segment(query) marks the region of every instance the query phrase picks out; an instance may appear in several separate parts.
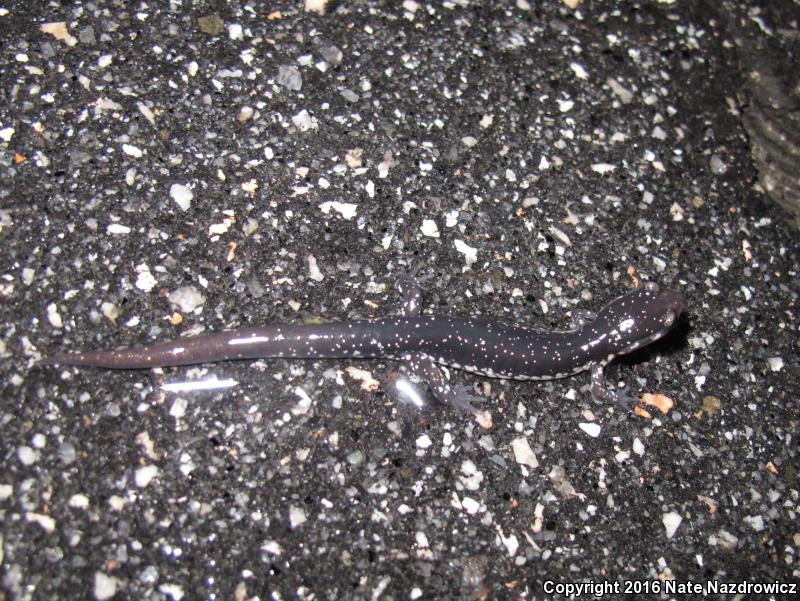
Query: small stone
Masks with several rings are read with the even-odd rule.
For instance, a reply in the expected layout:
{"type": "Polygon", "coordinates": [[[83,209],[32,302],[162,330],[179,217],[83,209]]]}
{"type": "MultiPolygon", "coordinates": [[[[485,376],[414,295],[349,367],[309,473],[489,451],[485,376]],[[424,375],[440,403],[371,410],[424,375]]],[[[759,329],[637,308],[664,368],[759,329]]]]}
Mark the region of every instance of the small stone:
{"type": "Polygon", "coordinates": [[[171,185],[169,193],[171,198],[176,202],[182,211],[186,211],[190,208],[193,195],[192,191],[185,185],[176,183],[171,185]]]}
{"type": "Polygon", "coordinates": [[[724,162],[721,157],[715,154],[711,156],[709,164],[712,172],[716,175],[722,175],[727,172],[728,167],[724,162]]]}
{"type": "Polygon", "coordinates": [[[666,535],[668,539],[672,538],[676,532],[682,521],[682,517],[678,514],[674,512],[668,512],[663,514],[662,515],[662,522],[665,527],[666,531],[666,535]]]}
{"type": "Polygon", "coordinates": [[[210,35],[219,35],[224,29],[224,20],[218,15],[209,15],[198,18],[198,27],[201,32],[210,35]]]}
{"type": "Polygon", "coordinates": [[[280,65],[278,68],[278,74],[276,81],[278,84],[290,90],[297,91],[301,90],[302,86],[302,77],[298,68],[290,65],[280,65]]]}
{"type": "Polygon", "coordinates": [[[291,506],[289,510],[289,517],[290,527],[293,529],[298,527],[307,521],[307,517],[305,512],[302,507],[291,506]]]}
{"type": "Polygon", "coordinates": [[[307,110],[303,109],[292,117],[292,122],[302,133],[313,129],[318,129],[318,123],[317,119],[310,115],[307,110]]]}
{"type": "Polygon", "coordinates": [[[99,601],[110,599],[116,595],[117,591],[117,579],[102,572],[97,571],[94,575],[94,597],[99,601]]]}
{"type": "Polygon", "coordinates": [[[140,488],[146,488],[157,475],[159,470],[157,466],[153,465],[149,465],[140,468],[135,471],[135,483],[140,488]]]}
{"type": "Polygon", "coordinates": [[[38,455],[31,447],[24,445],[17,448],[17,456],[20,462],[25,466],[29,466],[36,462],[38,455]]]}
{"type": "Polygon", "coordinates": [[[168,294],[168,299],[174,308],[184,313],[191,313],[198,307],[204,305],[206,298],[195,286],[183,286],[168,294]]]}
{"type": "Polygon", "coordinates": [[[580,423],[579,426],[585,433],[594,438],[598,437],[601,431],[601,425],[594,423],[580,423]]]}
{"type": "Polygon", "coordinates": [[[338,47],[332,45],[320,48],[320,54],[324,60],[328,63],[333,66],[339,65],[342,61],[343,57],[343,53],[338,47]]]}
{"type": "Polygon", "coordinates": [[[438,238],[439,236],[439,232],[438,227],[435,221],[431,219],[424,220],[420,229],[423,235],[431,237],[438,238]]]}
{"type": "Polygon", "coordinates": [[[537,459],[529,444],[528,440],[523,436],[513,440],[511,443],[515,459],[519,464],[528,466],[533,469],[537,468],[539,464],[537,459]]]}

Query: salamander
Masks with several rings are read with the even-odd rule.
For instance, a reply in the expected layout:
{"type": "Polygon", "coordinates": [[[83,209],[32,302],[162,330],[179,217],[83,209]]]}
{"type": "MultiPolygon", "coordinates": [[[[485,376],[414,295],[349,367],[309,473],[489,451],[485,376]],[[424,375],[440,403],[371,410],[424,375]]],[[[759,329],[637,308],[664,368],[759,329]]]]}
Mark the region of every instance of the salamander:
{"type": "Polygon", "coordinates": [[[507,325],[486,319],[427,315],[421,314],[421,290],[413,278],[406,275],[399,279],[398,288],[403,297],[401,315],[393,317],[315,324],[273,324],[195,336],[128,349],[57,354],[37,361],[39,365],[69,365],[119,369],[135,369],[184,365],[243,359],[268,358],[324,359],[347,358],[367,359],[376,358],[401,360],[412,374],[425,382],[437,400],[456,409],[475,411],[471,403],[478,398],[450,384],[439,365],[479,374],[486,377],[521,380],[547,380],[568,377],[584,371],[591,371],[591,395],[597,401],[612,401],[618,396],[604,385],[603,368],[613,360],[661,338],[674,326],[684,307],[684,298],[681,293],[650,282],[611,301],[596,313],[573,310],[573,328],[566,331],[545,331],[518,325],[507,325]]]}

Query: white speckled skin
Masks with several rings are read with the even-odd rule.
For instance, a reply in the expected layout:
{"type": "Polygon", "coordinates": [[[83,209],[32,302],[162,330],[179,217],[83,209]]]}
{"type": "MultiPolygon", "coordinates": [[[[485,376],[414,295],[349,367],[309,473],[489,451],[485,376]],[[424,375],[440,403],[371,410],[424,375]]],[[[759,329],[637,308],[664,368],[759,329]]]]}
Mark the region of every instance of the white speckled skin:
{"type": "Polygon", "coordinates": [[[673,327],[685,301],[680,293],[650,283],[609,303],[590,320],[591,315],[582,311],[582,325],[575,330],[563,332],[541,331],[479,319],[419,315],[421,291],[407,275],[398,283],[404,298],[403,317],[319,324],[275,324],[176,340],[139,348],[57,355],[41,360],[39,364],[86,365],[117,369],[130,369],[193,364],[235,359],[272,358],[390,358],[404,361],[412,372],[427,382],[438,399],[457,408],[472,409],[470,402],[474,397],[453,389],[436,363],[490,377],[524,380],[544,380],[566,377],[589,369],[593,370],[593,397],[606,400],[610,397],[602,381],[602,367],[619,356],[630,352],[659,338],[673,327]]]}

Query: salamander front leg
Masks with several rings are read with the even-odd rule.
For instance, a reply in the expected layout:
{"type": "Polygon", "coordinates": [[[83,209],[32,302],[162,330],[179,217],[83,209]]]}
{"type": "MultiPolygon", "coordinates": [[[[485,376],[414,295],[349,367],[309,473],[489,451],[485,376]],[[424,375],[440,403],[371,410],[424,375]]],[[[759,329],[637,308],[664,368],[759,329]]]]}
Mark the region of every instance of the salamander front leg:
{"type": "Polygon", "coordinates": [[[570,327],[573,331],[581,328],[588,323],[593,322],[596,318],[596,313],[589,310],[579,309],[575,309],[571,311],[570,318],[570,327]]]}
{"type": "Polygon", "coordinates": [[[635,401],[628,393],[627,387],[619,391],[614,391],[607,388],[604,375],[604,365],[596,365],[591,368],[591,393],[594,401],[600,402],[620,404],[628,408],[631,403],[635,401]]]}
{"type": "Polygon", "coordinates": [[[438,401],[455,409],[474,413],[478,411],[472,406],[471,402],[480,400],[480,397],[470,394],[463,387],[453,387],[439,367],[430,356],[423,353],[413,353],[403,357],[406,366],[413,375],[427,383],[433,395],[438,401]]]}

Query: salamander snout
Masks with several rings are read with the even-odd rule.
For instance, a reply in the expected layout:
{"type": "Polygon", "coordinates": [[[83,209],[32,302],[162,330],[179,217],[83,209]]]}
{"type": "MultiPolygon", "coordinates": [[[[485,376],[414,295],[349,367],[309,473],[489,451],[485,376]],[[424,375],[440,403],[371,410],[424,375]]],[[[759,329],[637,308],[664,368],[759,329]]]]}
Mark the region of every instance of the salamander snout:
{"type": "Polygon", "coordinates": [[[685,298],[681,292],[671,289],[659,289],[655,294],[655,299],[651,302],[655,309],[660,305],[662,312],[663,310],[662,321],[663,325],[667,328],[671,328],[674,323],[682,312],[685,305],[685,298]]]}

